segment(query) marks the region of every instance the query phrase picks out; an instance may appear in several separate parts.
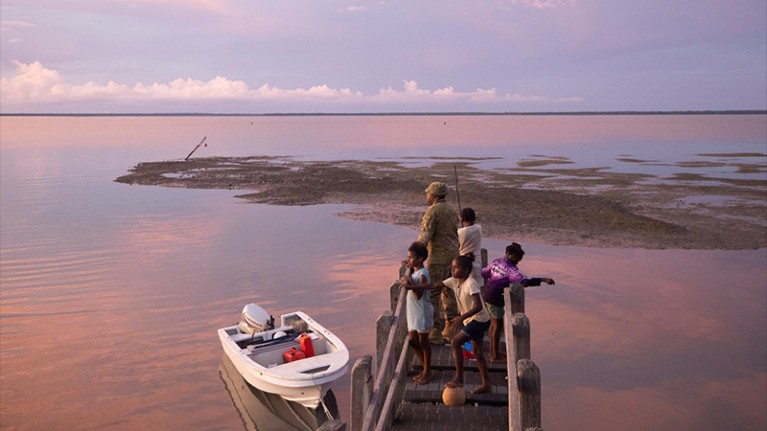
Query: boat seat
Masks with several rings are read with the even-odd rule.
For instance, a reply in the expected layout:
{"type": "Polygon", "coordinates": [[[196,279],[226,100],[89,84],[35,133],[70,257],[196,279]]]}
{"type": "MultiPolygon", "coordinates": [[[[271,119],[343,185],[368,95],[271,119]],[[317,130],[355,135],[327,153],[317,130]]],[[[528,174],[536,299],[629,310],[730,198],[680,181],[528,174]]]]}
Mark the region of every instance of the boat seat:
{"type": "Polygon", "coordinates": [[[258,345],[273,342],[279,342],[280,339],[288,339],[295,336],[293,328],[288,327],[282,327],[262,333],[252,334],[238,332],[231,334],[230,332],[230,336],[241,348],[245,348],[247,345],[254,344],[258,345]]]}
{"type": "MultiPolygon", "coordinates": [[[[254,349],[249,355],[257,362],[264,364],[271,364],[275,366],[284,364],[282,357],[282,353],[292,348],[300,349],[300,343],[296,340],[297,334],[289,334],[285,340],[280,342],[257,344],[253,345],[254,349]]],[[[311,339],[315,355],[324,355],[327,351],[327,343],[315,333],[308,333],[311,339]]],[[[306,358],[295,362],[305,361],[312,358],[306,358]]]]}
{"type": "Polygon", "coordinates": [[[333,363],[335,363],[334,357],[343,357],[348,354],[345,352],[335,352],[331,353],[328,353],[321,356],[316,356],[309,358],[297,360],[289,363],[283,363],[277,366],[270,368],[270,372],[284,376],[289,379],[291,376],[295,376],[296,373],[307,374],[311,374],[312,371],[317,372],[323,372],[331,368],[333,363]]]}

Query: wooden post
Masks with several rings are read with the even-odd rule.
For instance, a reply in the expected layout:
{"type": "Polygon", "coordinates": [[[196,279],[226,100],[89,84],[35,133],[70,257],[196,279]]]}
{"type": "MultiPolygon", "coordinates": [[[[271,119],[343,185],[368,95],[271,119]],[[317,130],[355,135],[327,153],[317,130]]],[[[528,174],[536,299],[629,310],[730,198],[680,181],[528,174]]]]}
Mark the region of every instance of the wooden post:
{"type": "Polygon", "coordinates": [[[531,340],[530,333],[531,335],[529,319],[522,313],[515,313],[512,322],[513,340],[514,342],[515,356],[517,360],[524,359],[531,359],[531,340]]]}
{"type": "MultiPolygon", "coordinates": [[[[374,429],[380,416],[383,405],[388,392],[392,377],[395,371],[397,358],[395,355],[396,350],[402,351],[402,345],[406,331],[405,315],[406,301],[399,301],[397,308],[389,320],[391,328],[388,333],[387,341],[384,344],[385,350],[381,357],[381,363],[377,365],[375,381],[373,387],[373,394],[362,425],[362,430],[370,430],[374,429]]],[[[382,315],[379,321],[384,320],[382,315]]]]}
{"type": "Polygon", "coordinates": [[[504,297],[505,301],[504,312],[504,331],[506,343],[507,365],[507,378],[509,407],[508,409],[510,431],[522,431],[521,421],[519,409],[519,396],[518,383],[516,378],[513,377],[517,375],[516,366],[517,362],[514,332],[512,324],[514,317],[512,310],[512,306],[511,291],[504,289],[504,297]]]}
{"type": "MultiPolygon", "coordinates": [[[[198,148],[205,142],[206,138],[205,136],[200,142],[200,143],[196,145],[192,151],[188,154],[184,160],[187,161],[198,148]]],[[[207,147],[207,144],[206,145],[207,147]]]]}
{"type": "Polygon", "coordinates": [[[533,361],[529,359],[520,359],[517,363],[517,377],[520,394],[519,402],[519,406],[522,425],[522,429],[527,429],[531,427],[541,427],[541,390],[540,371],[533,361]]]}
{"type": "Polygon", "coordinates": [[[512,313],[525,313],[525,296],[524,287],[520,284],[512,284],[510,288],[511,297],[512,313]]]}
{"type": "Polygon", "coordinates": [[[316,431],[346,431],[347,427],[345,422],[338,420],[331,420],[323,423],[316,431]]]}
{"type": "Polygon", "coordinates": [[[396,313],[399,305],[400,299],[402,299],[403,305],[400,312],[401,313],[397,318],[401,320],[401,324],[397,328],[397,332],[395,336],[395,357],[399,357],[402,350],[403,342],[408,336],[406,320],[406,310],[405,292],[401,287],[401,282],[395,281],[390,287],[390,294],[393,299],[392,304],[392,311],[396,313]]]}
{"type": "Polygon", "coordinates": [[[399,299],[401,292],[401,282],[395,280],[390,287],[390,309],[393,313],[396,310],[399,299]]]}
{"type": "Polygon", "coordinates": [[[364,355],[356,360],[352,370],[351,379],[351,390],[350,423],[351,431],[359,431],[361,430],[364,419],[373,391],[372,364],[372,359],[371,355],[364,355]]]}
{"type": "Polygon", "coordinates": [[[376,361],[375,366],[378,371],[383,361],[383,355],[385,351],[387,342],[393,321],[393,312],[389,311],[384,311],[376,322],[376,361]]]}
{"type": "Polygon", "coordinates": [[[408,368],[414,354],[412,349],[407,348],[408,343],[403,341],[403,345],[400,351],[397,364],[394,372],[391,378],[391,383],[385,400],[381,410],[381,415],[375,427],[375,431],[385,431],[391,429],[398,406],[400,405],[404,395],[408,368]]]}

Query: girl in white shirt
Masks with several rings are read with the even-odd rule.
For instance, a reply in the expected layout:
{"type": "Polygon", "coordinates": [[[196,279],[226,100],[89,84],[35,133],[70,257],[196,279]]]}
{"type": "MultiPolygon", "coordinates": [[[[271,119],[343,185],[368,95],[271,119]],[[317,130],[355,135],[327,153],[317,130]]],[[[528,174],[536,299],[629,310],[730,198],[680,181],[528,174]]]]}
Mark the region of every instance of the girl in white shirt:
{"type": "MultiPolygon", "coordinates": [[[[406,290],[406,318],[408,330],[409,344],[423,365],[423,371],[412,379],[417,384],[425,384],[429,382],[432,374],[430,366],[431,356],[431,346],[429,340],[429,335],[433,325],[433,308],[428,290],[406,290]]],[[[429,271],[424,266],[424,262],[428,257],[428,251],[426,246],[416,241],[409,247],[406,261],[407,271],[402,280],[404,286],[430,283],[429,271]]]]}
{"type": "Polygon", "coordinates": [[[445,280],[431,283],[415,285],[406,285],[404,289],[413,290],[439,290],[447,287],[454,290],[460,315],[450,321],[450,325],[455,335],[450,339],[456,368],[454,378],[445,385],[449,387],[460,387],[464,386],[463,375],[463,357],[462,346],[467,341],[471,341],[482,382],[481,386],[476,387],[471,391],[472,395],[491,391],[486,360],[483,349],[483,339],[490,325],[490,317],[480,295],[480,290],[474,278],[470,276],[474,260],[468,256],[459,256],[452,261],[451,272],[452,277],[445,280]]]}

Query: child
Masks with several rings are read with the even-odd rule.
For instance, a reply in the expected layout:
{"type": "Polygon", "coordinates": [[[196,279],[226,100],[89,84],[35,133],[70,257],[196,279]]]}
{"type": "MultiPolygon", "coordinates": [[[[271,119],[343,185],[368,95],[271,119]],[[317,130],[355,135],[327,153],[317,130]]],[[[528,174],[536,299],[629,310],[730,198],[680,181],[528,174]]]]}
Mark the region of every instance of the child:
{"type": "MultiPolygon", "coordinates": [[[[430,293],[425,290],[408,290],[406,296],[407,322],[410,344],[423,365],[423,371],[412,379],[417,384],[425,384],[429,382],[432,374],[430,366],[431,354],[431,348],[429,340],[429,335],[433,325],[433,307],[430,300],[430,293]]],[[[429,271],[424,267],[424,262],[428,257],[427,247],[419,242],[413,242],[408,250],[408,257],[406,263],[408,270],[413,275],[403,275],[403,286],[430,283],[429,271]]]]}
{"type": "Polygon", "coordinates": [[[481,258],[482,226],[476,223],[476,212],[471,208],[467,207],[462,209],[459,216],[459,221],[462,227],[458,229],[459,249],[459,255],[466,256],[473,256],[474,262],[471,275],[477,282],[480,287],[484,285],[484,280],[481,275],[481,258]]]}
{"type": "Polygon", "coordinates": [[[451,343],[456,369],[454,378],[445,385],[449,387],[460,387],[464,386],[463,377],[463,358],[462,347],[466,341],[471,340],[482,382],[481,386],[474,388],[470,393],[475,394],[489,392],[491,389],[487,365],[483,350],[483,338],[490,325],[490,318],[480,296],[480,290],[475,280],[470,275],[474,260],[468,256],[459,256],[452,261],[451,273],[452,277],[442,281],[437,281],[430,284],[412,285],[404,286],[410,290],[421,290],[450,288],[455,292],[458,308],[460,315],[449,322],[455,334],[451,339],[451,343]]]}
{"type": "Polygon", "coordinates": [[[499,351],[501,327],[503,327],[504,309],[503,289],[515,283],[521,284],[525,287],[532,286],[539,286],[543,282],[552,285],[556,284],[552,278],[529,278],[520,272],[517,265],[522,259],[525,252],[518,243],[513,243],[506,248],[505,258],[496,259],[481,271],[481,275],[486,281],[483,297],[491,317],[490,336],[490,362],[505,362],[507,356],[499,351]]]}

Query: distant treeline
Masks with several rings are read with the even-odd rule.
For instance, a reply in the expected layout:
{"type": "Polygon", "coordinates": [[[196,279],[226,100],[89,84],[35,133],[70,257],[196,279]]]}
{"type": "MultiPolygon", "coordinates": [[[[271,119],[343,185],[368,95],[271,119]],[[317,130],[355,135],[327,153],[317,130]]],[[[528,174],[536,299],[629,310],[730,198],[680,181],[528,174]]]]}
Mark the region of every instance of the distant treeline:
{"type": "Polygon", "coordinates": [[[624,115],[766,115],[767,110],[700,110],[698,111],[581,111],[559,112],[403,112],[381,113],[372,112],[362,113],[314,113],[310,112],[302,113],[198,113],[194,112],[186,113],[0,113],[0,116],[63,117],[185,117],[193,116],[208,117],[214,116],[229,117],[259,117],[282,116],[567,116],[624,115]]]}

